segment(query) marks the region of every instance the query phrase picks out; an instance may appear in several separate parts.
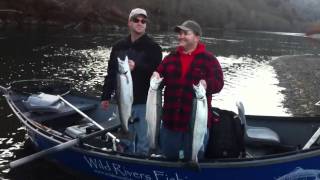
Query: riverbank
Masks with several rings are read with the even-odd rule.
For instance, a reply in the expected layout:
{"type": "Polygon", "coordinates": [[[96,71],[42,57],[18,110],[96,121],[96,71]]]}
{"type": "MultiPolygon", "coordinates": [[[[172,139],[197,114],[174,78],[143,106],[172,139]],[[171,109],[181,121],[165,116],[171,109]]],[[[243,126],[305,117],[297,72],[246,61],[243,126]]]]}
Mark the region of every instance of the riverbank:
{"type": "Polygon", "coordinates": [[[283,56],[275,60],[270,63],[274,68],[277,74],[279,81],[279,86],[286,88],[281,92],[285,95],[284,106],[291,111],[293,115],[306,115],[311,116],[320,115],[320,106],[315,105],[316,102],[320,101],[320,55],[302,55],[300,56],[283,56]]]}

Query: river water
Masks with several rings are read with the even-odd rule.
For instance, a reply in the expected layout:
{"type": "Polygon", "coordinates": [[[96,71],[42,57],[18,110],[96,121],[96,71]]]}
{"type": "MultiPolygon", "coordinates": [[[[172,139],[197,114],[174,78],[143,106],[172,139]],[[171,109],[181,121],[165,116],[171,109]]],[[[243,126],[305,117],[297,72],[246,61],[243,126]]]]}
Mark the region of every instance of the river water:
{"type": "MultiPolygon", "coordinates": [[[[202,41],[207,45],[207,49],[215,54],[222,66],[225,78],[225,85],[222,91],[213,98],[213,106],[236,111],[235,102],[240,100],[244,103],[247,114],[268,115],[279,115],[286,116],[291,114],[289,109],[283,108],[284,95],[280,92],[284,89],[278,86],[278,80],[274,68],[268,64],[273,60],[283,55],[299,55],[320,54],[320,45],[311,41],[302,34],[298,33],[251,31],[225,31],[213,29],[206,29],[202,41]]],[[[112,43],[128,33],[124,30],[108,30],[96,33],[84,33],[69,31],[36,29],[23,31],[9,30],[0,30],[0,85],[8,86],[10,82],[16,80],[36,78],[55,79],[64,79],[73,82],[73,88],[94,96],[99,96],[105,74],[112,43]]],[[[33,153],[33,150],[28,141],[24,129],[6,104],[5,99],[1,96],[0,101],[0,165],[33,153]]],[[[25,166],[9,171],[0,172],[0,179],[30,179],[34,180],[51,179],[78,179],[78,177],[65,172],[55,165],[43,160],[39,160],[25,166]]],[[[151,32],[152,37],[161,45],[165,56],[176,44],[176,34],[169,32],[151,32]]]]}

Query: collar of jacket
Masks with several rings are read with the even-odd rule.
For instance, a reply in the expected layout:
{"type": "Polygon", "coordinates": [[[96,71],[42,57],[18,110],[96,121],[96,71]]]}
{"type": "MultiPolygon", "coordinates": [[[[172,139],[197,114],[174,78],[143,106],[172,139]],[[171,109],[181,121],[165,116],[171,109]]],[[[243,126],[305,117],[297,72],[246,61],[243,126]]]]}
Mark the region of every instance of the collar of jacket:
{"type": "Polygon", "coordinates": [[[131,40],[131,35],[130,33],[127,37],[127,43],[132,44],[138,44],[147,40],[148,36],[147,37],[147,33],[144,33],[142,36],[135,41],[133,43],[131,40]]]}
{"type": "MultiPolygon", "coordinates": [[[[204,44],[200,42],[199,42],[195,50],[190,53],[187,54],[191,55],[194,56],[198,54],[202,53],[206,51],[206,48],[204,44]]],[[[184,51],[184,48],[182,46],[178,46],[176,50],[177,53],[180,54],[186,54],[184,51]]]]}

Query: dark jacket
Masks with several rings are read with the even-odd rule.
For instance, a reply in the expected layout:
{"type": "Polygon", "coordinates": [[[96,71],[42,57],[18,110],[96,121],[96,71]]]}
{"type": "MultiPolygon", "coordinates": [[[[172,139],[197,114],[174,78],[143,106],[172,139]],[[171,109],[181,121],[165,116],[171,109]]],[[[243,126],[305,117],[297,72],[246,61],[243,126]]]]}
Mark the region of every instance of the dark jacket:
{"type": "Polygon", "coordinates": [[[192,104],[194,96],[193,84],[198,84],[201,79],[205,80],[207,84],[206,95],[207,93],[208,113],[208,127],[210,127],[212,122],[212,115],[211,108],[212,94],[219,92],[222,88],[224,84],[223,79],[223,75],[221,67],[217,59],[212,54],[205,50],[204,44],[199,44],[197,48],[192,55],[193,59],[186,73],[185,77],[181,77],[183,60],[181,60],[181,51],[178,50],[167,55],[156,70],[159,72],[160,76],[164,77],[163,84],[165,87],[164,95],[163,116],[162,118],[164,126],[170,130],[184,132],[189,130],[189,125],[192,114],[192,104]]]}
{"type": "Polygon", "coordinates": [[[127,57],[135,62],[135,69],[131,72],[133,83],[133,94],[134,100],[133,104],[145,104],[146,102],[149,87],[150,83],[150,78],[152,74],[156,69],[162,59],[162,52],[161,47],[157,44],[146,34],[145,34],[134,42],[132,44],[130,35],[127,37],[119,41],[113,46],[108,64],[107,76],[105,78],[101,100],[110,100],[112,95],[115,91],[117,86],[116,81],[116,76],[118,68],[117,57],[124,59],[126,55],[127,57]]]}

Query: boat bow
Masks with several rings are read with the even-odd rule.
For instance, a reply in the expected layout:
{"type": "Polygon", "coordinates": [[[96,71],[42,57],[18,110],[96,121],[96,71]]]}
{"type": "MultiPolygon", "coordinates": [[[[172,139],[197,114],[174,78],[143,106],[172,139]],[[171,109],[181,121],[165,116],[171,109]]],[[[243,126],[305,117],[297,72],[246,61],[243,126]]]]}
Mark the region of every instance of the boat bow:
{"type": "Polygon", "coordinates": [[[6,88],[2,86],[0,86],[0,93],[3,94],[7,94],[8,92],[7,88],[6,88]]]}

